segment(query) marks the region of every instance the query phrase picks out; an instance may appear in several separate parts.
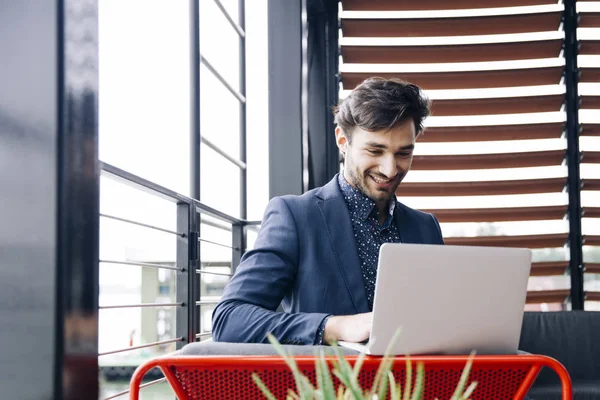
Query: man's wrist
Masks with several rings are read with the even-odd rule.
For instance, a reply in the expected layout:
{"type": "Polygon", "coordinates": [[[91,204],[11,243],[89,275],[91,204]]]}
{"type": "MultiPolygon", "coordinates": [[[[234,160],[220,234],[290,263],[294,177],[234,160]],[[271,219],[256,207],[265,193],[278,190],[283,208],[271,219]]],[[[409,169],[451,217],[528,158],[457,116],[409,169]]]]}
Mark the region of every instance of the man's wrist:
{"type": "Polygon", "coordinates": [[[339,317],[331,316],[333,317],[328,318],[325,325],[324,329],[324,333],[323,340],[325,343],[330,344],[339,340],[338,323],[339,317]]]}

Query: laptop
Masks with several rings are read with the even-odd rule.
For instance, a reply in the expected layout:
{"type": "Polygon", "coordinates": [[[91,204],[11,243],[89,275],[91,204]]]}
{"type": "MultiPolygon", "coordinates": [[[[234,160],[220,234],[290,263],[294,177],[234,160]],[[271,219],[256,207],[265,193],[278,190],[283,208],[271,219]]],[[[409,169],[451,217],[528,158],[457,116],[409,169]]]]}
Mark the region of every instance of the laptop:
{"type": "Polygon", "coordinates": [[[437,245],[398,244],[386,243],[381,246],[376,283],[371,334],[367,344],[340,342],[340,345],[372,355],[384,355],[388,345],[399,328],[401,332],[391,351],[391,355],[468,354],[474,349],[479,354],[517,354],[532,256],[531,250],[510,248],[437,245]]]}

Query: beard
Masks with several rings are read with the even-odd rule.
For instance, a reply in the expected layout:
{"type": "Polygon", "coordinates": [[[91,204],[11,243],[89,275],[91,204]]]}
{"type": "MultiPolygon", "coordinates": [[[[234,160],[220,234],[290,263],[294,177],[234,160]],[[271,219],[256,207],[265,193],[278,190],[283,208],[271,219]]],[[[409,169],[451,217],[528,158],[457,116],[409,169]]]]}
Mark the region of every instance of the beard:
{"type": "Polygon", "coordinates": [[[347,157],[346,159],[349,182],[351,183],[366,196],[378,203],[389,202],[392,197],[395,197],[395,193],[405,174],[399,171],[394,182],[389,189],[377,188],[370,175],[377,177],[380,177],[387,180],[390,177],[386,177],[379,173],[369,170],[363,172],[359,170],[359,168],[352,163],[351,159],[347,157]]]}

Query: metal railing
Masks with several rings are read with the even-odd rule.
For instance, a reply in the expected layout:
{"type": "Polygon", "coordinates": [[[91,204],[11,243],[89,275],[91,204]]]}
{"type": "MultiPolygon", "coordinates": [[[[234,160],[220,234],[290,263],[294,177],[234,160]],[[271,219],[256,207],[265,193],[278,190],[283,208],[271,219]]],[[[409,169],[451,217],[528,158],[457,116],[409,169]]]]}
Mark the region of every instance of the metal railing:
{"type": "MultiPolygon", "coordinates": [[[[203,295],[200,283],[205,275],[229,278],[231,277],[245,249],[247,230],[257,227],[261,222],[243,220],[221,212],[199,201],[176,192],[109,164],[101,162],[102,176],[175,203],[177,207],[177,227],[175,231],[113,215],[100,214],[100,217],[126,224],[131,224],[147,229],[156,230],[173,235],[177,241],[175,265],[166,265],[154,263],[125,260],[101,259],[99,264],[126,265],[176,271],[176,301],[163,303],[116,304],[101,305],[99,309],[104,310],[141,308],[176,308],[175,338],[157,341],[149,343],[101,352],[98,357],[175,343],[178,350],[188,343],[209,338],[213,334],[202,327],[201,306],[215,306],[219,301],[203,295]],[[200,243],[204,243],[230,249],[232,253],[232,261],[229,272],[207,270],[212,266],[202,264],[200,260],[200,243]],[[232,238],[231,244],[222,243],[199,236],[202,223],[230,233],[232,238]]],[[[122,391],[107,398],[110,399],[125,395],[130,391],[122,391]]],[[[163,377],[144,385],[149,386],[165,381],[163,377]]],[[[222,268],[227,264],[219,262],[215,267],[222,268]]]]}
{"type": "MultiPolygon", "coordinates": [[[[175,343],[178,351],[184,344],[212,337],[211,331],[202,327],[201,307],[217,305],[214,296],[203,296],[201,283],[206,276],[231,278],[246,248],[247,229],[256,229],[260,223],[246,220],[247,194],[246,133],[245,20],[244,0],[238,1],[239,23],[235,22],[220,0],[213,1],[240,39],[240,79],[238,89],[230,84],[217,69],[201,54],[199,34],[199,17],[202,10],[200,0],[189,0],[190,10],[190,43],[192,96],[190,101],[191,117],[191,197],[185,196],[145,179],[106,163],[101,163],[102,175],[177,204],[177,225],[175,231],[113,215],[101,214],[100,217],[174,235],[176,239],[176,260],[173,266],[147,262],[108,259],[100,260],[101,264],[138,266],[176,271],[176,301],[166,303],[147,303],[112,305],[100,305],[101,310],[156,308],[175,308],[175,338],[99,353],[100,357],[107,355],[175,343]],[[200,67],[201,63],[239,102],[240,110],[239,157],[230,154],[218,147],[200,132],[200,67]],[[200,202],[200,150],[201,144],[212,150],[238,168],[240,175],[240,219],[224,213],[200,202]],[[208,270],[209,266],[201,263],[201,243],[231,250],[230,270],[226,272],[208,270]],[[231,233],[231,244],[221,243],[209,237],[201,237],[201,225],[209,226],[231,233]]],[[[165,377],[143,385],[144,388],[164,381],[165,377]]],[[[108,399],[125,395],[130,392],[126,390],[112,395],[108,399]]]]}

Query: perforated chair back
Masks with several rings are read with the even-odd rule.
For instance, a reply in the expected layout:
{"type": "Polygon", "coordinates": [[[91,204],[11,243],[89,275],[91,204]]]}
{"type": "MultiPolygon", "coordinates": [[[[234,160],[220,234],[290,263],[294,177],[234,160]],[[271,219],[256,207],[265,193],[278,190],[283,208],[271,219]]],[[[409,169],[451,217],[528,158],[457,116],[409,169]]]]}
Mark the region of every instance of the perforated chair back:
{"type": "MultiPolygon", "coordinates": [[[[251,374],[255,371],[271,391],[278,399],[285,399],[290,389],[296,390],[294,377],[282,358],[270,356],[177,356],[158,358],[150,361],[139,367],[134,374],[131,381],[131,400],[139,400],[139,389],[144,375],[152,368],[159,366],[179,399],[260,399],[264,397],[252,379],[251,374]]],[[[570,378],[562,365],[553,359],[544,356],[525,355],[521,356],[475,356],[469,382],[475,381],[479,384],[471,398],[475,400],[523,399],[543,365],[557,372],[562,383],[564,400],[572,399],[570,378]]],[[[425,357],[410,357],[414,367],[417,362],[423,362],[425,367],[425,385],[424,400],[437,399],[451,399],[467,360],[467,356],[423,356],[425,357]]],[[[359,376],[359,380],[363,388],[371,388],[378,367],[381,361],[380,357],[366,357],[359,376]]],[[[302,356],[295,358],[300,369],[316,386],[315,357],[302,356]]],[[[404,384],[406,373],[405,357],[397,357],[394,362],[393,371],[396,381],[404,384]]],[[[357,360],[356,356],[345,357],[352,365],[357,360]]],[[[338,387],[339,381],[334,377],[334,385],[338,387]]],[[[335,357],[327,357],[329,362],[335,357]]]]}

